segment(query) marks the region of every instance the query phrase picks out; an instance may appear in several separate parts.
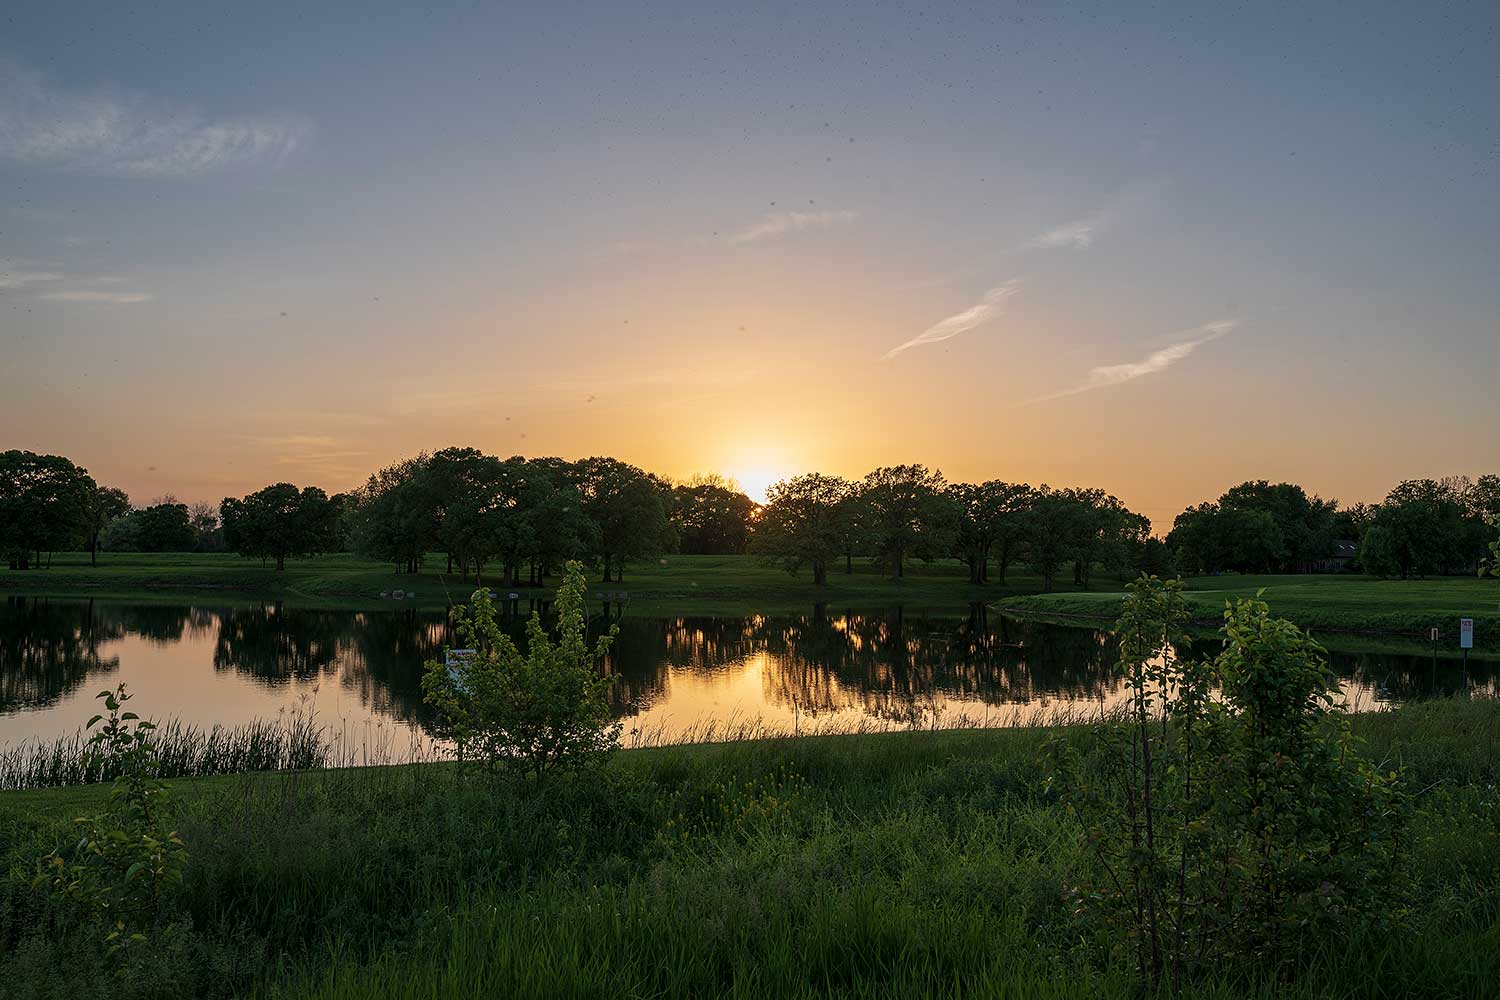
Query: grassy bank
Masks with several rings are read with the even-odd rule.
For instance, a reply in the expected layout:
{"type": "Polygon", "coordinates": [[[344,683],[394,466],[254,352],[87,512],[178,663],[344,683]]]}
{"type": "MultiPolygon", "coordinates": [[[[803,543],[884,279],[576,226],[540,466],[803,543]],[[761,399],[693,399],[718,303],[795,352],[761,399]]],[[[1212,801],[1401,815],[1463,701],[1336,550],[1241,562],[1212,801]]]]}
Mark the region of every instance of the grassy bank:
{"type": "MultiPolygon", "coordinates": [[[[1500,646],[1500,581],[1467,577],[1449,577],[1402,581],[1350,575],[1301,576],[1225,576],[1188,579],[1185,596],[1197,623],[1216,628],[1221,622],[1225,602],[1262,592],[1278,614],[1313,630],[1426,639],[1430,627],[1439,627],[1442,647],[1456,647],[1459,619],[1467,616],[1476,620],[1476,641],[1485,646],[1500,646]]],[[[1119,615],[1120,592],[1020,594],[995,602],[1002,610],[1061,621],[1108,625],[1119,615]]]]}
{"type": "MultiPolygon", "coordinates": [[[[627,595],[626,613],[643,615],[805,613],[818,603],[866,611],[901,607],[954,612],[978,600],[1014,613],[1094,625],[1113,624],[1124,584],[1100,574],[1088,592],[1071,589],[1062,573],[1059,591],[1042,595],[1039,577],[1017,570],[1003,584],[971,585],[965,567],[953,560],[911,564],[905,579],[888,579],[860,560],[851,574],[831,573],[826,587],[814,587],[808,574],[794,576],[750,556],[676,556],[628,567],[624,583],[591,581],[591,601],[620,591],[627,595]]],[[[48,570],[0,571],[0,593],[147,601],[254,603],[278,601],[294,607],[364,610],[381,607],[441,608],[466,599],[476,584],[441,572],[442,561],[434,556],[420,575],[395,574],[389,566],[340,554],[292,562],[282,573],[230,554],[105,554],[97,568],[89,566],[86,554],[61,554],[48,570]],[[399,589],[407,593],[401,602],[385,596],[399,589]]],[[[1431,626],[1442,628],[1444,645],[1455,645],[1459,617],[1474,617],[1480,646],[1500,646],[1500,581],[1458,577],[1402,581],[1358,576],[1222,576],[1189,579],[1187,597],[1201,626],[1218,627],[1225,601],[1264,591],[1278,613],[1305,627],[1323,631],[1425,639],[1431,626]]],[[[539,596],[550,593],[489,583],[497,592],[539,596]]]]}
{"type": "MultiPolygon", "coordinates": [[[[1064,893],[1083,865],[1083,830],[1048,779],[1047,739],[1085,740],[1084,731],[1024,729],[829,737],[621,752],[601,776],[525,792],[465,779],[451,765],[235,776],[176,782],[174,790],[192,861],[175,903],[190,924],[119,979],[91,960],[88,941],[52,932],[27,883],[35,857],[71,837],[70,818],[99,804],[101,788],[0,793],[0,868],[9,870],[0,899],[0,977],[10,996],[228,996],[334,997],[955,995],[1133,996],[1128,964],[1075,923],[1064,893]]],[[[1417,803],[1413,842],[1414,914],[1399,940],[1358,936],[1321,954],[1296,983],[1280,989],[1227,968],[1197,987],[1201,996],[1482,996],[1500,976],[1500,702],[1424,703],[1353,720],[1371,758],[1405,766],[1417,803]]]]}
{"type": "MultiPolygon", "coordinates": [[[[97,567],[90,566],[87,554],[57,554],[50,569],[19,571],[0,569],[0,592],[140,600],[282,602],[292,606],[365,610],[374,607],[442,608],[467,598],[476,583],[443,573],[443,557],[431,555],[421,574],[396,574],[391,566],[342,554],[289,561],[283,572],[231,554],[175,554],[105,553],[97,567]],[[399,589],[407,593],[402,602],[380,597],[399,589]]],[[[659,615],[806,612],[817,602],[871,609],[902,605],[953,608],[1040,589],[1040,579],[1019,571],[1005,585],[971,586],[965,567],[953,560],[910,564],[903,580],[887,578],[859,559],[850,574],[831,572],[826,587],[815,587],[808,572],[794,576],[751,556],[676,556],[627,566],[624,582],[603,583],[591,578],[591,600],[613,591],[628,594],[627,612],[659,615]]],[[[532,592],[486,580],[497,592],[532,592]]],[[[1094,586],[1119,588],[1119,583],[1103,582],[1094,586]]]]}

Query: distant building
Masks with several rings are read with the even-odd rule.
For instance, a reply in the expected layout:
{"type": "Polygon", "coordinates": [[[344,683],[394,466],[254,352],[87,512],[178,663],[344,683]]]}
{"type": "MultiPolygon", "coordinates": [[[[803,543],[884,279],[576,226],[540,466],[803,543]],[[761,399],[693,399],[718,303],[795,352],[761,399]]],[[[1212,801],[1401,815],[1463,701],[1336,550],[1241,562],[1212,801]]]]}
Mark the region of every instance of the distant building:
{"type": "Polygon", "coordinates": [[[1308,562],[1304,567],[1304,572],[1315,573],[1331,573],[1348,572],[1352,570],[1358,553],[1358,543],[1353,540],[1341,539],[1331,542],[1328,553],[1321,558],[1308,562]]]}

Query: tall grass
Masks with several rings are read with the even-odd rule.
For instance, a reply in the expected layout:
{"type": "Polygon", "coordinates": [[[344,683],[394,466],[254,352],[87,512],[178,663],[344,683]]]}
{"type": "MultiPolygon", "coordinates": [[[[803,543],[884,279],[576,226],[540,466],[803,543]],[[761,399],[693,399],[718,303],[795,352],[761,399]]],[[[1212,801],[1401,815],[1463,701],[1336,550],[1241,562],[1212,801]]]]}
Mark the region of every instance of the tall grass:
{"type": "MultiPolygon", "coordinates": [[[[305,770],[330,766],[334,760],[334,744],[329,730],[310,713],[293,712],[275,720],[258,720],[242,725],[205,727],[173,719],[160,724],[152,736],[162,778],[175,778],[258,771],[305,770]]],[[[0,748],[0,790],[83,785],[114,780],[109,762],[90,755],[87,732],[80,730],[51,740],[35,740],[0,748]]]]}
{"type": "MultiPolygon", "coordinates": [[[[238,775],[176,786],[177,825],[193,856],[174,903],[181,925],[122,977],[86,959],[98,947],[84,932],[59,926],[28,887],[36,857],[72,836],[70,821],[102,788],[0,794],[0,896],[0,993],[9,997],[218,997],[743,996],[1135,996],[1129,960],[1120,961],[1114,942],[1074,919],[1067,891],[1087,864],[1084,826],[1049,783],[1049,740],[1092,746],[1083,727],[962,730],[900,727],[890,731],[663,746],[620,753],[598,775],[514,785],[444,764],[238,775]]],[[[1291,984],[1260,981],[1251,969],[1225,968],[1193,989],[1200,996],[1478,996],[1500,979],[1500,703],[1451,701],[1410,706],[1351,720],[1370,758],[1407,766],[1418,802],[1413,837],[1414,907],[1398,941],[1359,935],[1334,943],[1291,984]]]]}

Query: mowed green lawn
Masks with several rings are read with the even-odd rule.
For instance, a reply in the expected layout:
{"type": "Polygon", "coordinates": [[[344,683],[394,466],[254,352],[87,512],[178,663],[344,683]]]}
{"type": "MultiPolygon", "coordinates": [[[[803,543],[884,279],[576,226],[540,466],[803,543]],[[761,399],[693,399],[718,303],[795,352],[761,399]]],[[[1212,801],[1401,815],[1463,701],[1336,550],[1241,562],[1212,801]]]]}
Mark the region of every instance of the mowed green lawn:
{"type": "MultiPolygon", "coordinates": [[[[594,600],[625,592],[627,613],[646,615],[804,613],[818,603],[870,612],[894,607],[952,613],[979,601],[1016,613],[1101,622],[1115,619],[1124,583],[1098,572],[1088,593],[1072,588],[1070,574],[1060,573],[1057,592],[1042,595],[1039,577],[1022,569],[1013,570],[1005,584],[971,585],[964,566],[954,560],[909,564],[904,579],[889,579],[859,559],[852,574],[831,571],[826,587],[815,587],[808,572],[792,575],[753,556],[676,556],[628,565],[624,582],[589,582],[594,600]]],[[[389,565],[342,554],[290,561],[283,572],[231,554],[104,554],[95,568],[84,554],[56,555],[51,568],[25,571],[0,570],[0,592],[36,595],[110,597],[115,599],[244,602],[281,601],[294,606],[362,609],[415,606],[435,609],[466,600],[476,583],[443,573],[444,559],[432,555],[420,575],[396,574],[389,565]],[[400,603],[388,595],[399,588],[407,593],[400,603]]],[[[1189,578],[1186,589],[1197,623],[1216,626],[1226,601],[1263,592],[1275,612],[1306,627],[1330,631],[1425,637],[1432,625],[1441,628],[1444,645],[1455,645],[1459,618],[1474,617],[1478,645],[1489,646],[1500,640],[1500,581],[1456,576],[1404,581],[1349,575],[1233,576],[1189,578]]],[[[532,597],[535,592],[486,578],[492,590],[532,597]]]]}
{"type": "MultiPolygon", "coordinates": [[[[360,608],[407,606],[438,608],[466,600],[476,583],[443,573],[445,559],[433,554],[420,575],[396,574],[390,565],[341,554],[289,561],[284,572],[231,554],[102,554],[98,567],[91,567],[86,553],[55,555],[51,568],[25,571],[0,570],[0,592],[61,596],[242,601],[280,601],[299,606],[360,608]],[[401,604],[380,594],[398,589],[407,593],[401,604]]],[[[953,611],[975,601],[992,602],[1006,596],[1040,591],[1040,578],[1021,570],[1012,574],[1005,585],[972,586],[963,565],[954,560],[909,563],[904,579],[885,578],[864,560],[856,560],[851,574],[831,570],[826,587],[814,587],[808,570],[794,576],[753,556],[675,556],[627,565],[623,582],[602,583],[595,571],[589,582],[593,599],[624,592],[629,614],[733,614],[806,612],[818,602],[870,611],[898,605],[953,611]]],[[[532,593],[505,584],[496,576],[484,582],[499,593],[532,593]]],[[[1120,589],[1119,581],[1096,581],[1095,588],[1120,589]]]]}
{"type": "MultiPolygon", "coordinates": [[[[1456,646],[1460,617],[1474,618],[1477,644],[1493,645],[1500,641],[1500,581],[1470,577],[1440,577],[1405,581],[1354,575],[1293,575],[1195,577],[1186,581],[1186,595],[1197,623],[1218,624],[1226,602],[1262,593],[1274,612],[1308,628],[1349,632],[1387,633],[1426,638],[1430,627],[1439,627],[1441,645],[1456,646]]],[[[1002,608],[1030,614],[1109,620],[1117,616],[1121,593],[1092,592],[1020,595],[998,601],[1002,608]]]]}

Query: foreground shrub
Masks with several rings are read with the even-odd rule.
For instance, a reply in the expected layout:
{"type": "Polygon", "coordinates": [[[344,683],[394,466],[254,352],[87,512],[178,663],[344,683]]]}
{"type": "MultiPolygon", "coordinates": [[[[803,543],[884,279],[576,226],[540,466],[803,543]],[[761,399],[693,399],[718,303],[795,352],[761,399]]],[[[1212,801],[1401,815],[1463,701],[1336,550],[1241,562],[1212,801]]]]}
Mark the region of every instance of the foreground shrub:
{"type": "Polygon", "coordinates": [[[1078,916],[1101,933],[1106,949],[1130,948],[1139,977],[1149,986],[1179,988],[1196,972],[1227,961],[1280,979],[1305,963],[1310,953],[1360,933],[1380,930],[1403,915],[1404,834],[1409,807],[1398,772],[1378,772],[1354,750],[1325,651],[1290,622],[1272,618],[1265,602],[1249,598],[1226,608],[1223,651],[1210,662],[1183,662],[1176,657],[1188,618],[1179,582],[1144,577],[1131,586],[1119,624],[1120,662],[1129,695],[1128,722],[1110,722],[1096,733],[1102,753],[1086,757],[1073,746],[1062,751],[1058,783],[1087,821],[1096,874],[1072,890],[1078,916]]]}
{"type": "Polygon", "coordinates": [[[152,739],[155,725],[120,707],[130,698],[123,683],[116,690],[100,692],[109,716],[95,715],[86,728],[105,722],[89,739],[91,766],[116,775],[106,812],[77,819],[79,839],[71,851],[53,851],[44,858],[33,885],[46,888],[53,903],[62,911],[64,924],[77,923],[102,929],[107,953],[112,959],[149,941],[149,935],[163,926],[169,891],[180,882],[189,855],[182,840],[170,825],[168,787],[157,777],[158,765],[152,739]]]}
{"type": "Polygon", "coordinates": [[[587,642],[584,608],[585,577],[580,563],[569,561],[556,599],[558,639],[554,642],[535,611],[527,625],[527,649],[523,654],[500,626],[487,590],[475,591],[469,606],[455,609],[456,631],[469,649],[449,662],[428,661],[422,683],[425,701],[436,710],[440,732],[455,742],[461,760],[471,754],[493,769],[541,775],[552,770],[580,768],[596,764],[616,748],[622,724],[612,720],[605,694],[615,679],[599,672],[598,664],[619,632],[615,625],[590,648],[587,642]]]}

